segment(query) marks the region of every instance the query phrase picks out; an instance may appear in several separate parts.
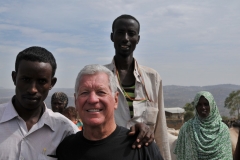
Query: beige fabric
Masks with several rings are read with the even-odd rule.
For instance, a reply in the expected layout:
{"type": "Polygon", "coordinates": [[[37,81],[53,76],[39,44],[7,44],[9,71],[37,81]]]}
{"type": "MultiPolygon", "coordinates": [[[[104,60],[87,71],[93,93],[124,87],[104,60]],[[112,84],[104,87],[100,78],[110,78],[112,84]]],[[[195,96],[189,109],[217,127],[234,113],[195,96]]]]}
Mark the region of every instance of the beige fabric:
{"type": "MultiPolygon", "coordinates": [[[[126,99],[121,88],[118,83],[119,99],[118,108],[115,112],[115,119],[117,124],[121,126],[129,128],[138,122],[143,122],[150,126],[151,129],[154,130],[155,139],[158,146],[162,155],[165,160],[171,160],[169,145],[168,138],[168,134],[167,130],[165,113],[164,108],[163,95],[162,84],[162,80],[160,76],[156,71],[151,68],[140,65],[137,64],[135,60],[135,64],[134,75],[136,80],[135,85],[135,98],[137,99],[146,98],[146,94],[144,90],[142,80],[145,82],[146,89],[150,99],[154,102],[153,103],[146,101],[142,102],[136,101],[133,102],[134,116],[131,120],[130,113],[126,99]],[[135,67],[139,65],[139,68],[135,67]],[[151,118],[156,117],[157,118],[151,118]]],[[[114,73],[116,81],[118,82],[114,60],[114,58],[111,64],[105,65],[108,68],[114,73]]]]}
{"type": "Polygon", "coordinates": [[[238,127],[232,127],[229,129],[231,142],[232,147],[232,151],[233,155],[234,155],[237,144],[238,139],[239,129],[238,127]]]}
{"type": "Polygon", "coordinates": [[[173,135],[170,133],[168,133],[169,144],[170,146],[171,158],[172,160],[176,160],[176,158],[177,158],[175,154],[173,153],[176,146],[177,139],[178,137],[173,135]]]}

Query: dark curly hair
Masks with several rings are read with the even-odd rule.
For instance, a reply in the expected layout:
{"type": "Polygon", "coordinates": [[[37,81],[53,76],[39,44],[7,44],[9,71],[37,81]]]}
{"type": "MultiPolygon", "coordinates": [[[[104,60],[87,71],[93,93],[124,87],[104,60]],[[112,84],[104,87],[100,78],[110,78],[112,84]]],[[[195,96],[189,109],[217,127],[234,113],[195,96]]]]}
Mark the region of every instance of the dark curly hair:
{"type": "Polygon", "coordinates": [[[32,46],[32,47],[27,48],[19,53],[16,58],[15,66],[15,70],[17,73],[19,65],[21,61],[22,60],[31,61],[35,61],[47,63],[51,63],[50,64],[52,67],[52,77],[54,77],[56,70],[57,66],[56,61],[52,53],[47,50],[44,48],[36,46],[32,46]]]}
{"type": "Polygon", "coordinates": [[[52,95],[51,100],[51,105],[54,99],[55,101],[55,99],[60,101],[64,103],[65,103],[64,109],[65,108],[66,108],[68,104],[68,98],[66,94],[62,92],[56,92],[52,95]]]}

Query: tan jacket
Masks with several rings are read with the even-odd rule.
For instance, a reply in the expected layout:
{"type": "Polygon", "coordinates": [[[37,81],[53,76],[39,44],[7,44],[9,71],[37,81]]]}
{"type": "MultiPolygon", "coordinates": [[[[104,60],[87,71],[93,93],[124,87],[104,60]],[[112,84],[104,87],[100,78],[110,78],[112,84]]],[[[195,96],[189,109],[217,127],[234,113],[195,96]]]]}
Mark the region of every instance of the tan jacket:
{"type": "MultiPolygon", "coordinates": [[[[167,130],[165,113],[164,108],[163,95],[162,84],[162,80],[159,74],[154,70],[150,68],[144,66],[138,65],[135,60],[135,64],[134,75],[136,80],[135,85],[135,99],[139,99],[146,98],[147,100],[147,94],[152,102],[146,101],[133,101],[134,118],[130,118],[130,113],[127,101],[119,84],[118,84],[119,97],[118,108],[115,112],[115,119],[117,124],[121,126],[129,128],[138,122],[143,122],[147,124],[154,132],[155,140],[157,144],[160,149],[161,154],[165,160],[171,160],[169,145],[168,138],[168,134],[167,130]],[[145,82],[145,87],[147,91],[146,95],[144,88],[144,84],[145,82]]],[[[114,59],[113,59],[112,63],[105,65],[108,68],[114,73],[116,81],[119,82],[116,73],[116,69],[114,59]]]]}

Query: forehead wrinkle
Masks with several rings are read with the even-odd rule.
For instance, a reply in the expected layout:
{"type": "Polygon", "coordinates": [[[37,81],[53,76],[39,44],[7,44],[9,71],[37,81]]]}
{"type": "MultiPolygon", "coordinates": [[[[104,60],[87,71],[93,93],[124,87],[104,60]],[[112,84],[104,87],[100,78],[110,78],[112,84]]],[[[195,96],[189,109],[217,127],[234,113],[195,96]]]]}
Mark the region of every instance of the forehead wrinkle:
{"type": "Polygon", "coordinates": [[[92,83],[88,82],[90,83],[86,83],[79,86],[80,91],[81,89],[86,90],[101,90],[107,88],[109,88],[110,89],[108,85],[106,88],[106,85],[101,84],[103,83],[95,84],[97,83],[92,83]]]}
{"type": "Polygon", "coordinates": [[[104,90],[105,89],[110,91],[111,93],[111,89],[109,85],[109,81],[107,78],[107,83],[105,78],[104,81],[98,81],[99,79],[99,77],[95,76],[87,77],[89,76],[84,76],[80,79],[79,83],[80,83],[79,87],[79,91],[87,91],[85,90],[89,91],[98,90],[96,91],[100,90],[104,90]],[[107,84],[107,85],[104,83],[102,82],[106,82],[107,84]]]}

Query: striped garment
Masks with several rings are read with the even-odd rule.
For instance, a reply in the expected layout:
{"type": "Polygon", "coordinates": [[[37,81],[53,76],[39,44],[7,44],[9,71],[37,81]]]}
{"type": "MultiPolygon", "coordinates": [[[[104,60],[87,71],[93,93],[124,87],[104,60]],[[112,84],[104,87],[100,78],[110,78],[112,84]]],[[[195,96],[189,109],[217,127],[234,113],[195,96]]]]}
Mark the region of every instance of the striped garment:
{"type": "MultiPolygon", "coordinates": [[[[128,95],[129,97],[130,95],[130,98],[134,99],[135,97],[134,90],[135,92],[135,83],[131,85],[123,85],[122,83],[122,86],[125,91],[128,95]]],[[[129,108],[130,112],[130,115],[132,119],[134,115],[133,108],[133,101],[126,96],[126,94],[123,95],[125,96],[128,103],[129,108]]]]}

